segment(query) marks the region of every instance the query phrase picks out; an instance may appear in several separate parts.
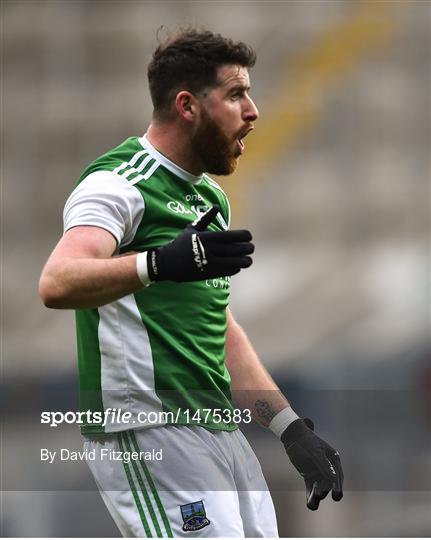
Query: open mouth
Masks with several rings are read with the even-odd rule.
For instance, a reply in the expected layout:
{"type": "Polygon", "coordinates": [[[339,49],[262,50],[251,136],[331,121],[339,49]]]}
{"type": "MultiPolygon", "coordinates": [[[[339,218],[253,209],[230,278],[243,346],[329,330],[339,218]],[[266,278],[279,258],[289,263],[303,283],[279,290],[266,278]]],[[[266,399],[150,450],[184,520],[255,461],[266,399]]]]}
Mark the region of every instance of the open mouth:
{"type": "Polygon", "coordinates": [[[249,127],[246,132],[240,135],[237,140],[237,143],[240,155],[241,154],[243,154],[245,149],[244,139],[253,128],[254,127],[249,127]]]}

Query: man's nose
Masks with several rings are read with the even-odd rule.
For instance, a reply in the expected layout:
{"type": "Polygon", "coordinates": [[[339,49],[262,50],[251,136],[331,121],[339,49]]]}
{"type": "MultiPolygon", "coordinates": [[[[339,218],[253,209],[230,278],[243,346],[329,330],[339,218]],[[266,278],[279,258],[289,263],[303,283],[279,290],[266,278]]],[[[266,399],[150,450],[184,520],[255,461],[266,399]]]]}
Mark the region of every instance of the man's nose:
{"type": "Polygon", "coordinates": [[[247,102],[247,106],[245,107],[244,114],[244,120],[246,120],[250,122],[257,120],[259,116],[259,112],[255,104],[251,98],[248,98],[247,102]]]}

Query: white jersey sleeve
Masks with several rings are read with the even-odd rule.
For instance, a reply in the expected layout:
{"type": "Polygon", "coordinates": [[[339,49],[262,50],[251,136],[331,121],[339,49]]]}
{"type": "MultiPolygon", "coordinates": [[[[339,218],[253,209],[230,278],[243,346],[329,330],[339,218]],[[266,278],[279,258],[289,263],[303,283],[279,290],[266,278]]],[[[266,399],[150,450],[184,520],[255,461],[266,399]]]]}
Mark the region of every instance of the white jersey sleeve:
{"type": "Polygon", "coordinates": [[[143,216],[145,208],[144,200],[138,189],[133,186],[123,177],[110,171],[96,171],[87,176],[75,189],[66,202],[63,214],[64,232],[76,226],[88,225],[100,227],[110,232],[116,240],[119,247],[124,246],[132,242],[143,216]]]}

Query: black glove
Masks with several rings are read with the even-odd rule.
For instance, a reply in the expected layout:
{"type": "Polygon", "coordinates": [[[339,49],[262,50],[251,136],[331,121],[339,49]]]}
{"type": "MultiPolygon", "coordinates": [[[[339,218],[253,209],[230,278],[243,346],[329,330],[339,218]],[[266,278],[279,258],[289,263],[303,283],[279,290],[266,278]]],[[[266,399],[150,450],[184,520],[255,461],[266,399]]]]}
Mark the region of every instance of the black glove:
{"type": "Polygon", "coordinates": [[[254,250],[254,245],[250,242],[252,238],[250,232],[246,230],[238,230],[215,232],[205,230],[215,218],[220,209],[218,205],[215,205],[196,221],[188,225],[181,234],[167,245],[149,250],[147,256],[148,275],[152,281],[170,280],[178,282],[197,281],[237,274],[241,268],[247,268],[252,264],[252,260],[249,256],[254,250]]]}
{"type": "Polygon", "coordinates": [[[331,490],[333,501],[339,501],[343,496],[343,481],[344,477],[339,454],[323,440],[314,434],[314,424],[309,418],[294,420],[283,433],[281,438],[291,462],[305,480],[307,507],[311,510],[316,510],[319,506],[320,501],[324,499],[331,490]]]}

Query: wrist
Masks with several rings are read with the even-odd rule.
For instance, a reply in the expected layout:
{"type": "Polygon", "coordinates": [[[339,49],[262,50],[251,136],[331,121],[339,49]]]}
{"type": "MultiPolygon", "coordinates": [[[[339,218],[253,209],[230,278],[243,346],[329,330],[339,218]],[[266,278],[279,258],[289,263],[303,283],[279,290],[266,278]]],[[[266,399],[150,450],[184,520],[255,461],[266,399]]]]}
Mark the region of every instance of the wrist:
{"type": "Polygon", "coordinates": [[[299,417],[292,408],[289,406],[284,409],[275,415],[271,421],[268,427],[279,439],[284,432],[294,421],[299,419],[299,417]]]}
{"type": "Polygon", "coordinates": [[[149,272],[147,259],[148,253],[146,250],[145,252],[138,253],[136,260],[136,269],[138,277],[144,287],[149,286],[152,282],[149,272]]]}
{"type": "Polygon", "coordinates": [[[147,270],[149,278],[152,282],[159,281],[161,280],[160,263],[160,248],[154,248],[146,251],[146,258],[147,270]]]}
{"type": "Polygon", "coordinates": [[[312,433],[314,430],[314,423],[308,418],[298,418],[287,427],[281,436],[281,440],[286,447],[286,448],[297,441],[300,438],[305,435],[312,433]]]}

